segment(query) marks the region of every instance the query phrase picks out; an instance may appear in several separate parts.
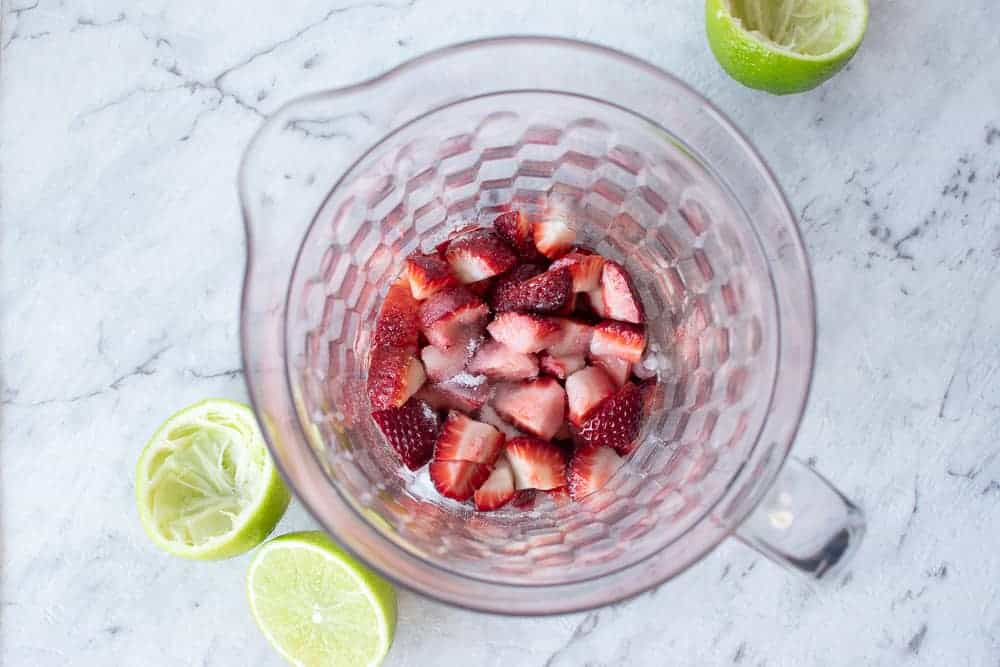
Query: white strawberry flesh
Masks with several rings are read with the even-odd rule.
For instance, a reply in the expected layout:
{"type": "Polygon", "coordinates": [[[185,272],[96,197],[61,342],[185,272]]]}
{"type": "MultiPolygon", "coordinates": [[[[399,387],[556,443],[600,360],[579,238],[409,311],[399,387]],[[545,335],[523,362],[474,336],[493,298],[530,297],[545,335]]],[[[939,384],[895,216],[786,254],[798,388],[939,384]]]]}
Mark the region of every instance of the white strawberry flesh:
{"type": "Polygon", "coordinates": [[[470,359],[471,355],[467,346],[456,345],[449,348],[444,349],[433,346],[425,346],[421,351],[421,358],[428,378],[433,382],[445,382],[464,370],[470,359]]]}
{"type": "Polygon", "coordinates": [[[590,325],[570,319],[559,318],[554,320],[560,329],[558,335],[546,348],[548,353],[557,356],[566,356],[584,354],[589,351],[594,329],[590,325]]]}
{"type": "Polygon", "coordinates": [[[532,378],[538,376],[539,366],[537,358],[533,355],[519,352],[497,341],[487,341],[478,350],[469,364],[468,371],[473,374],[482,374],[490,378],[512,380],[519,380],[532,378]]]}
{"type": "Polygon", "coordinates": [[[481,335],[489,315],[489,309],[483,301],[463,287],[442,289],[421,303],[419,312],[421,328],[425,336],[432,345],[445,349],[458,345],[465,346],[471,340],[481,335]]]}
{"type": "Polygon", "coordinates": [[[568,416],[571,423],[578,425],[606,398],[615,392],[616,388],[615,383],[601,367],[591,366],[575,372],[567,378],[565,388],[569,410],[568,416]]]}
{"type": "Polygon", "coordinates": [[[502,384],[497,387],[492,405],[501,416],[523,431],[547,440],[552,438],[564,420],[566,397],[563,387],[554,379],[547,377],[541,377],[536,380],[502,384]]]}
{"type": "Polygon", "coordinates": [[[557,446],[536,438],[525,437],[512,439],[505,447],[505,457],[509,462],[513,472],[514,484],[517,490],[529,489],[548,490],[567,485],[565,460],[562,450],[557,446]]]}
{"type": "Polygon", "coordinates": [[[574,251],[557,260],[551,265],[550,270],[564,267],[568,269],[572,278],[572,288],[574,292],[591,292],[600,288],[602,272],[605,261],[600,255],[592,254],[584,254],[574,251]]]}
{"type": "Polygon", "coordinates": [[[453,239],[446,250],[445,257],[455,277],[462,283],[475,283],[508,271],[517,263],[517,255],[493,230],[481,229],[463,234],[453,239]]]}
{"type": "Polygon", "coordinates": [[[602,317],[628,322],[640,324],[645,321],[644,313],[642,305],[629,274],[620,264],[608,260],[603,267],[601,281],[604,313],[602,317]]]}
{"type": "Polygon", "coordinates": [[[433,458],[437,461],[452,461],[461,460],[492,465],[501,451],[505,439],[504,435],[491,425],[471,419],[460,412],[452,410],[449,414],[440,431],[434,450],[433,458]]]}
{"type": "Polygon", "coordinates": [[[533,223],[533,235],[536,249],[550,259],[557,259],[571,249],[576,239],[576,233],[565,220],[557,217],[533,223]]]}
{"type": "Polygon", "coordinates": [[[475,491],[473,498],[476,509],[482,511],[490,511],[498,509],[504,506],[513,498],[515,491],[513,472],[509,463],[505,458],[501,458],[496,461],[492,472],[486,482],[475,491]]]}
{"type": "Polygon", "coordinates": [[[562,338],[562,330],[558,322],[553,318],[530,314],[511,312],[505,312],[497,315],[493,321],[487,326],[487,330],[495,340],[518,352],[527,354],[539,352],[562,338]]]}
{"type": "Polygon", "coordinates": [[[641,361],[646,344],[645,326],[615,321],[604,321],[595,326],[589,349],[591,356],[598,357],[617,357],[632,364],[641,361]]]}
{"type": "Polygon", "coordinates": [[[575,500],[580,500],[602,488],[623,463],[623,459],[610,447],[599,445],[590,445],[577,448],[569,464],[567,476],[570,496],[575,500]]]}
{"type": "Polygon", "coordinates": [[[567,355],[559,356],[546,353],[542,353],[539,358],[539,364],[541,371],[560,379],[565,379],[570,375],[586,366],[586,361],[584,355],[567,355]]]}

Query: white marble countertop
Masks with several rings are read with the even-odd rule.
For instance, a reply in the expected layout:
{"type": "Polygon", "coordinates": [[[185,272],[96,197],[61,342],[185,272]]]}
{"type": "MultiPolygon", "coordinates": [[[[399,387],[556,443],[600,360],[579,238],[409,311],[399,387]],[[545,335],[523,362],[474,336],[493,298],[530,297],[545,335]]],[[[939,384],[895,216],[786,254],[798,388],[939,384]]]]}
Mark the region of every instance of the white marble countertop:
{"type": "MultiPolygon", "coordinates": [[[[772,164],[798,212],[815,268],[820,326],[817,378],[796,451],[838,482],[869,514],[869,533],[848,576],[819,593],[739,544],[726,544],[675,581],[630,602],[586,614],[542,619],[514,619],[472,614],[401,592],[399,630],[388,665],[996,665],[1000,655],[1000,125],[1000,6],[992,0],[965,0],[959,13],[950,3],[873,0],[869,36],[850,67],[825,86],[805,95],[778,99],[744,89],[720,72],[703,38],[701,2],[540,3],[518,0],[457,6],[446,0],[326,1],[5,0],[2,29],[0,339],[2,345],[0,662],[6,665],[279,665],[250,617],[242,587],[247,557],[206,565],[161,555],[143,536],[134,511],[131,470],[148,433],[173,409],[208,395],[245,397],[238,353],[238,299],[244,254],[234,180],[239,155],[263,117],[294,95],[363,78],[430,48],[478,36],[529,32],[579,37],[623,49],[679,74],[730,114],[772,164]]],[[[294,503],[278,532],[314,525],[294,503]]]]}

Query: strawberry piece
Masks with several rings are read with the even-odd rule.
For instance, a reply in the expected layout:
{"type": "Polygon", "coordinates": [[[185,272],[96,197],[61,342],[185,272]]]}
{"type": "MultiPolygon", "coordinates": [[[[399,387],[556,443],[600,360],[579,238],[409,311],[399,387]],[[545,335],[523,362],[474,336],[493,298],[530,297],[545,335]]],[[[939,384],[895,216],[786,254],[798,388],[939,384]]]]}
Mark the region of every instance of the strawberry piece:
{"type": "Polygon", "coordinates": [[[492,465],[501,451],[505,439],[504,435],[492,426],[472,419],[457,411],[452,410],[449,414],[438,436],[433,455],[435,461],[452,461],[461,460],[492,465]]]}
{"type": "Polygon", "coordinates": [[[615,321],[606,321],[598,324],[594,329],[593,336],[590,343],[590,354],[595,357],[617,357],[630,363],[637,363],[642,360],[642,355],[646,345],[646,333],[645,326],[615,321]]]}
{"type": "Polygon", "coordinates": [[[498,304],[502,304],[509,300],[509,295],[516,292],[518,286],[523,282],[542,273],[546,270],[536,264],[519,264],[508,273],[496,279],[488,297],[488,302],[494,311],[498,311],[498,304]]]}
{"type": "Polygon", "coordinates": [[[475,411],[484,405],[490,396],[490,388],[484,376],[471,376],[466,373],[461,373],[442,383],[425,384],[415,396],[425,401],[437,410],[459,410],[469,412],[475,411]]]}
{"type": "Polygon", "coordinates": [[[547,440],[552,438],[559,429],[564,419],[565,413],[566,394],[562,386],[554,379],[547,377],[541,377],[535,380],[499,385],[492,405],[502,417],[523,431],[547,440]]]}
{"type": "Polygon", "coordinates": [[[407,258],[406,269],[406,274],[408,278],[411,292],[414,299],[423,300],[444,288],[454,286],[458,284],[451,272],[448,264],[435,255],[425,255],[416,253],[407,258]]]}
{"type": "Polygon", "coordinates": [[[498,378],[510,380],[518,380],[536,377],[539,371],[539,364],[534,355],[518,352],[497,341],[487,341],[478,350],[469,365],[468,372],[474,374],[483,374],[490,378],[498,378]]]}
{"type": "Polygon", "coordinates": [[[508,312],[497,315],[493,321],[487,326],[487,330],[494,339],[504,344],[515,351],[523,353],[535,353],[544,349],[561,338],[562,332],[559,322],[551,318],[530,314],[508,312]]]}
{"type": "Polygon", "coordinates": [[[505,455],[512,468],[515,488],[519,490],[526,489],[548,490],[567,485],[566,465],[563,453],[559,447],[543,440],[529,437],[523,437],[510,440],[505,447],[505,455]]]}
{"type": "Polygon", "coordinates": [[[607,317],[607,309],[605,305],[603,290],[602,289],[598,289],[586,293],[587,298],[590,308],[594,314],[601,318],[607,317]]]}
{"type": "Polygon", "coordinates": [[[432,345],[446,349],[456,345],[467,345],[469,341],[481,335],[489,314],[489,309],[481,300],[463,287],[442,289],[420,304],[419,313],[421,330],[432,345]]]}
{"type": "Polygon", "coordinates": [[[547,353],[543,353],[539,358],[539,365],[541,370],[546,373],[560,379],[565,379],[573,373],[583,368],[586,364],[584,355],[568,355],[558,356],[547,353]]]}
{"type": "Polygon", "coordinates": [[[569,356],[583,354],[589,351],[594,327],[584,323],[569,319],[558,319],[559,333],[558,338],[546,348],[549,353],[556,356],[569,356]]]}
{"type": "Polygon", "coordinates": [[[402,406],[424,384],[426,377],[422,364],[405,349],[377,349],[372,350],[367,380],[367,392],[373,410],[382,410],[402,406]]]}
{"type": "Polygon", "coordinates": [[[465,501],[472,497],[475,491],[485,483],[490,476],[492,470],[488,465],[466,461],[431,461],[429,468],[430,478],[438,492],[444,496],[459,501],[465,501]]]}
{"type": "Polygon", "coordinates": [[[402,279],[391,285],[387,292],[374,327],[371,345],[371,349],[403,349],[415,351],[418,343],[420,322],[418,313],[420,305],[413,297],[408,280],[402,279]]]}
{"type": "Polygon", "coordinates": [[[576,312],[577,306],[579,300],[577,292],[571,292],[564,306],[555,312],[555,314],[563,316],[570,316],[576,312]]]}
{"type": "Polygon", "coordinates": [[[619,263],[608,260],[603,267],[601,280],[605,314],[601,316],[612,319],[639,324],[643,323],[645,319],[643,307],[636,291],[630,275],[619,263]]]}
{"type": "Polygon", "coordinates": [[[523,434],[502,418],[491,405],[487,403],[480,408],[478,412],[478,419],[483,422],[492,425],[509,439],[522,436],[523,434]]]}
{"type": "Polygon", "coordinates": [[[538,251],[550,259],[557,259],[571,249],[576,239],[575,232],[564,220],[557,218],[536,222],[533,226],[534,243],[538,251]]]}
{"type": "Polygon", "coordinates": [[[639,432],[643,408],[643,399],[640,391],[632,382],[627,382],[617,393],[611,396],[593,410],[590,415],[579,427],[576,433],[577,445],[604,445],[612,447],[621,455],[626,455],[634,449],[639,432]]]}
{"type": "Polygon", "coordinates": [[[420,355],[428,378],[433,382],[443,382],[448,380],[464,370],[470,360],[471,354],[469,345],[465,346],[455,345],[450,348],[444,349],[433,346],[426,346],[421,350],[420,355]]]}
{"type": "Polygon", "coordinates": [[[572,297],[572,279],[568,269],[562,268],[554,271],[547,271],[517,284],[506,284],[502,291],[494,292],[491,304],[496,312],[523,311],[541,313],[551,313],[563,310],[572,297]]]}
{"type": "Polygon", "coordinates": [[[612,448],[600,445],[590,445],[576,449],[569,464],[567,476],[570,496],[575,500],[580,500],[602,488],[614,473],[621,467],[623,460],[612,448]]]}
{"type": "Polygon", "coordinates": [[[455,277],[462,283],[474,283],[509,271],[517,262],[517,256],[513,251],[493,230],[479,229],[453,239],[446,251],[445,255],[455,277]]]}
{"type": "Polygon", "coordinates": [[[438,416],[431,406],[420,400],[412,398],[401,407],[373,412],[371,416],[391,447],[410,470],[416,470],[431,460],[440,425],[438,416]]]}
{"type": "Polygon", "coordinates": [[[591,366],[575,372],[566,379],[565,389],[569,408],[568,418],[571,423],[578,426],[586,419],[594,408],[617,390],[613,381],[604,370],[596,366],[591,366]]]}
{"type": "Polygon", "coordinates": [[[532,225],[525,214],[518,211],[509,211],[501,214],[494,219],[493,226],[499,236],[511,246],[522,259],[535,260],[541,257],[535,246],[532,225]]]}
{"type": "Polygon", "coordinates": [[[473,294],[481,299],[485,299],[491,293],[495,280],[494,278],[488,278],[483,280],[467,284],[465,287],[473,294]]]}
{"type": "Polygon", "coordinates": [[[482,511],[489,511],[499,509],[508,503],[515,495],[514,481],[512,468],[505,458],[499,458],[496,463],[491,474],[484,484],[475,491],[473,498],[476,509],[482,511]]]}
{"type": "Polygon", "coordinates": [[[572,280],[572,289],[574,293],[583,292],[589,292],[599,289],[601,280],[603,267],[605,263],[605,259],[599,255],[593,254],[583,254],[575,250],[556,261],[550,266],[550,271],[560,268],[566,268],[570,273],[572,280]]]}
{"type": "Polygon", "coordinates": [[[632,364],[616,356],[592,356],[593,365],[599,366],[607,373],[615,383],[616,389],[620,389],[628,379],[632,369],[632,364]]]}

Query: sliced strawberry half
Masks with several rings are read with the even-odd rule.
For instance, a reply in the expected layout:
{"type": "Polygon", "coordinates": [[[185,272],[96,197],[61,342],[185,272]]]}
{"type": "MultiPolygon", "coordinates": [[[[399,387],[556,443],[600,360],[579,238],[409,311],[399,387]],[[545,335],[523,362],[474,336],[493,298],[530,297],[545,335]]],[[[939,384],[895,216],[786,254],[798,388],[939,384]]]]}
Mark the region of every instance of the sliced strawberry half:
{"type": "Polygon", "coordinates": [[[494,219],[493,226],[499,236],[511,246],[522,259],[534,260],[541,258],[535,246],[532,225],[527,216],[519,211],[509,211],[501,214],[494,219]]]}
{"type": "Polygon", "coordinates": [[[601,316],[612,319],[639,324],[645,321],[644,310],[630,275],[620,264],[607,260],[602,271],[601,283],[605,314],[601,316]]]}
{"type": "Polygon", "coordinates": [[[402,406],[425,383],[426,377],[422,363],[406,349],[373,349],[371,355],[367,381],[367,392],[373,410],[382,410],[402,406]]]}
{"type": "Polygon", "coordinates": [[[454,286],[458,284],[451,272],[448,264],[436,255],[413,254],[407,260],[407,273],[411,293],[414,299],[423,300],[444,288],[454,286]]]}
{"type": "Polygon", "coordinates": [[[498,385],[492,405],[501,416],[523,431],[547,440],[552,438],[559,429],[564,420],[565,414],[566,394],[562,386],[554,379],[547,377],[541,377],[535,380],[498,385]]]}
{"type": "Polygon", "coordinates": [[[490,511],[498,509],[504,506],[514,497],[515,491],[513,473],[511,466],[505,458],[501,458],[496,461],[492,472],[486,482],[475,491],[473,498],[476,509],[482,511],[490,511]]]}
{"type": "Polygon", "coordinates": [[[471,358],[470,346],[455,345],[449,348],[444,349],[429,345],[422,349],[420,354],[428,379],[433,382],[443,382],[448,380],[464,370],[471,358]]]}
{"type": "Polygon", "coordinates": [[[539,358],[539,365],[541,370],[547,374],[561,379],[565,379],[573,373],[585,367],[586,361],[584,355],[567,355],[559,356],[546,353],[542,353],[539,358]]]}
{"type": "Polygon", "coordinates": [[[603,445],[610,446],[623,456],[634,450],[639,432],[643,410],[643,399],[640,391],[632,382],[627,382],[618,392],[602,402],[578,428],[576,434],[577,445],[603,445]]]}
{"type": "Polygon", "coordinates": [[[537,353],[560,339],[562,332],[559,322],[554,319],[532,314],[507,312],[497,315],[493,321],[488,325],[487,330],[494,339],[504,344],[513,350],[524,353],[537,353]]]}
{"type": "Polygon", "coordinates": [[[490,397],[491,389],[487,383],[485,376],[471,376],[466,373],[461,373],[446,382],[425,384],[416,395],[436,409],[441,410],[459,410],[467,412],[472,412],[483,406],[490,397]]]}
{"type": "Polygon", "coordinates": [[[488,302],[494,311],[498,311],[498,306],[503,304],[510,300],[510,295],[516,292],[518,286],[523,282],[545,272],[544,268],[536,264],[518,264],[510,272],[496,278],[488,297],[488,302]]]}
{"type": "Polygon", "coordinates": [[[607,309],[605,305],[603,290],[601,289],[597,289],[592,291],[587,292],[586,295],[590,308],[594,314],[601,318],[607,317],[607,309]]]}
{"type": "Polygon", "coordinates": [[[502,291],[495,291],[490,302],[496,312],[522,311],[540,313],[552,313],[562,311],[571,300],[572,294],[572,279],[568,269],[562,268],[545,272],[518,283],[505,285],[502,291]]]}
{"type": "Polygon", "coordinates": [[[457,345],[465,346],[471,340],[481,335],[489,315],[489,309],[483,301],[463,287],[444,288],[420,304],[419,313],[421,330],[432,345],[444,349],[457,345]]]}
{"type": "Polygon", "coordinates": [[[575,500],[580,500],[601,489],[615,472],[622,466],[624,460],[610,447],[599,445],[589,445],[577,449],[569,463],[567,476],[570,496],[575,500]]]}
{"type": "Polygon", "coordinates": [[[505,455],[512,468],[515,488],[519,490],[526,489],[548,490],[567,485],[566,464],[562,450],[557,446],[540,439],[528,437],[511,439],[505,446],[505,455]]]}
{"type": "Polygon", "coordinates": [[[596,326],[590,344],[590,355],[597,357],[617,357],[630,363],[638,363],[641,359],[646,346],[646,331],[643,325],[614,321],[603,321],[596,326]]]}
{"type": "Polygon", "coordinates": [[[499,431],[505,435],[507,439],[523,436],[524,434],[502,418],[488,402],[480,408],[477,414],[478,420],[493,426],[499,431]]]}
{"type": "Polygon", "coordinates": [[[569,409],[568,413],[569,421],[575,425],[580,425],[599,404],[616,391],[615,383],[602,368],[595,366],[589,366],[570,375],[566,380],[565,388],[569,409]]]}
{"type": "Polygon", "coordinates": [[[420,304],[413,298],[408,280],[402,279],[390,286],[377,317],[372,337],[371,349],[403,349],[415,351],[418,343],[420,325],[419,312],[420,304]]]}
{"type": "Polygon", "coordinates": [[[474,283],[503,273],[511,269],[517,262],[517,255],[493,230],[479,229],[453,239],[446,251],[445,255],[455,277],[462,283],[474,283]]]}
{"type": "Polygon", "coordinates": [[[390,446],[409,469],[416,470],[430,461],[438,435],[440,424],[439,417],[433,408],[425,402],[412,397],[401,407],[372,412],[372,417],[390,446]]]}
{"type": "Polygon", "coordinates": [[[574,292],[589,292],[599,289],[601,280],[603,267],[605,263],[605,259],[599,255],[593,254],[584,254],[574,251],[555,261],[550,267],[550,271],[560,268],[565,268],[569,271],[572,278],[572,288],[574,292]]]}
{"type": "Polygon", "coordinates": [[[632,364],[618,357],[612,356],[596,356],[592,355],[592,361],[595,366],[600,366],[609,376],[614,381],[616,389],[621,388],[628,379],[632,369],[632,364]]]}
{"type": "Polygon", "coordinates": [[[566,221],[558,217],[533,223],[533,235],[536,249],[550,259],[557,259],[570,250],[575,242],[576,238],[575,232],[566,221]]]}
{"type": "Polygon", "coordinates": [[[503,446],[505,436],[491,425],[471,419],[460,412],[452,410],[441,428],[434,450],[433,456],[435,461],[453,461],[460,460],[493,465],[503,446]]]}
{"type": "Polygon", "coordinates": [[[478,350],[468,366],[469,373],[486,375],[487,377],[511,380],[519,380],[532,378],[537,376],[539,371],[539,364],[535,355],[518,352],[500,342],[494,340],[485,342],[478,350]]]}
{"type": "Polygon", "coordinates": [[[438,492],[444,496],[459,501],[465,501],[472,497],[475,491],[485,483],[490,476],[491,470],[489,465],[465,461],[432,461],[429,466],[430,478],[438,492]]]}
{"type": "Polygon", "coordinates": [[[551,355],[564,356],[584,354],[589,351],[593,334],[593,327],[587,324],[570,319],[560,318],[555,321],[559,328],[558,337],[546,348],[551,355]]]}

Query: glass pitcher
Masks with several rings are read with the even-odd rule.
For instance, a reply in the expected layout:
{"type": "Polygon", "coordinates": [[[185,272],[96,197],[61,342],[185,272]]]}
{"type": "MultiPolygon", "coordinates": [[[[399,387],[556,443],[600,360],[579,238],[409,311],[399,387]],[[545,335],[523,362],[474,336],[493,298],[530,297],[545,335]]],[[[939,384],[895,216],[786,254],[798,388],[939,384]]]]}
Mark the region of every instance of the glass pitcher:
{"type": "Polygon", "coordinates": [[[781,564],[815,578],[831,577],[854,551],[865,529],[861,512],[813,470],[787,456],[805,407],[813,366],[816,321],[808,263],[793,215],[771,172],[742,134],[707,101],[673,76],[627,55],[590,44],[551,38],[500,38],[457,45],[419,57],[367,82],[299,98],[274,113],[255,136],[240,166],[239,187],[248,240],[241,337],[249,393],[277,464],[299,499],[336,541],[391,580],[430,597],[472,609],[509,614],[544,614],[576,611],[612,603],[658,585],[692,565],[728,536],[736,536],[781,564]],[[602,490],[580,502],[556,502],[542,493],[531,508],[478,513],[423,492],[419,479],[396,463],[369,416],[365,387],[368,338],[383,295],[410,252],[432,247],[454,229],[513,208],[538,216],[557,209],[575,222],[579,239],[630,269],[647,310],[651,365],[660,382],[638,448],[602,490]]]}

